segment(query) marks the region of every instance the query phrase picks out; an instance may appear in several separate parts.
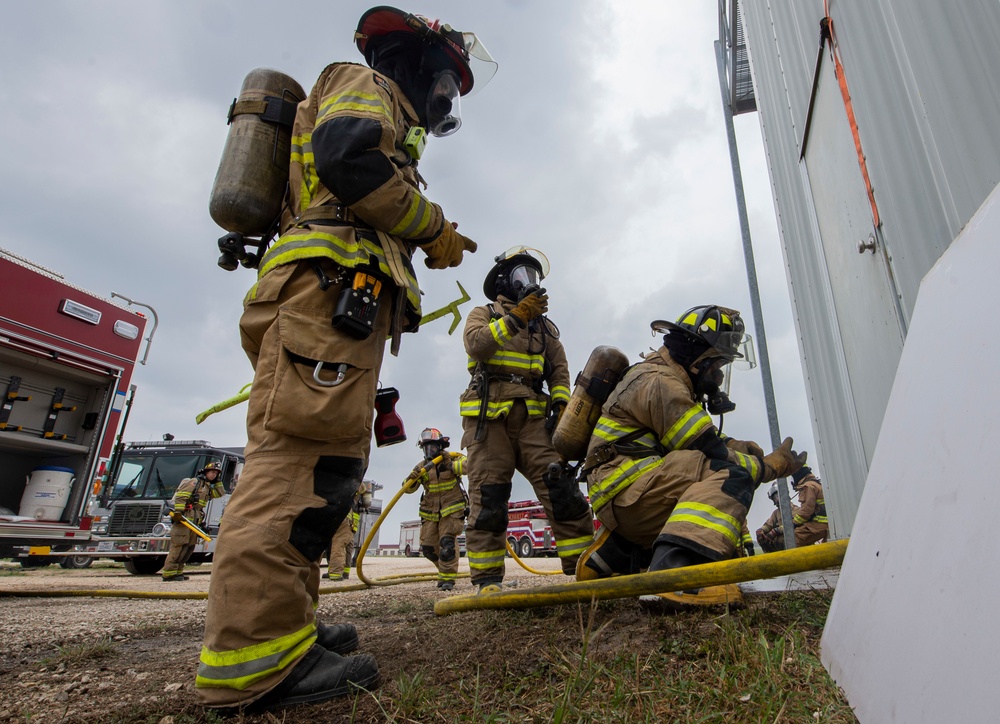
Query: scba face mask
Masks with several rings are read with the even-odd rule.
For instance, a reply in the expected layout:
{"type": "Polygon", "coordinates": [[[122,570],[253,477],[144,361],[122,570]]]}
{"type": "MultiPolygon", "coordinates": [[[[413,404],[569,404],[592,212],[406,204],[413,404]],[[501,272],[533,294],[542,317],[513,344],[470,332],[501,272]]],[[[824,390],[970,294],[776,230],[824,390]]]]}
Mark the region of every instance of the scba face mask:
{"type": "Polygon", "coordinates": [[[450,135],[457,131],[461,126],[460,97],[459,79],[453,71],[440,71],[435,76],[427,100],[427,114],[428,132],[435,137],[442,137],[450,135]]]}

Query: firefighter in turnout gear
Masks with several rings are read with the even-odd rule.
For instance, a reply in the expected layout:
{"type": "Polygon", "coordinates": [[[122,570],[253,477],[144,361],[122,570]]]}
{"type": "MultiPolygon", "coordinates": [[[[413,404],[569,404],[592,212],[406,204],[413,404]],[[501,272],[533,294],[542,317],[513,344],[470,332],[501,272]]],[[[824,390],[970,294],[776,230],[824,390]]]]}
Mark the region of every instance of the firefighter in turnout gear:
{"type": "Polygon", "coordinates": [[[446,451],[450,439],[434,428],[427,428],[422,431],[417,445],[423,450],[424,460],[413,468],[412,478],[424,486],[419,505],[421,550],[424,557],[435,564],[438,570],[438,588],[449,591],[454,588],[458,570],[459,556],[458,538],[463,533],[469,501],[460,479],[465,472],[466,456],[453,458],[445,453],[442,461],[435,465],[429,463],[446,451]]]}
{"type": "Polygon", "coordinates": [[[796,541],[796,546],[809,545],[827,540],[829,530],[823,490],[819,479],[808,466],[804,466],[792,475],[793,487],[798,494],[799,506],[793,513],[793,522],[796,541]]]}
{"type": "Polygon", "coordinates": [[[564,574],[573,575],[578,557],[592,541],[593,525],[589,506],[572,473],[566,471],[551,441],[551,431],[570,397],[568,365],[557,327],[545,315],[549,299],[539,284],[549,271],[548,260],[540,251],[518,245],[495,258],[496,263],[485,279],[484,294],[493,302],[470,311],[464,333],[471,383],[459,400],[464,432],[461,446],[468,451],[470,513],[466,531],[466,544],[472,582],[482,591],[503,582],[508,506],[515,469],[530,482],[550,521],[564,574]]]}
{"type": "Polygon", "coordinates": [[[320,578],[334,581],[346,580],[350,578],[350,569],[352,565],[355,548],[355,538],[360,525],[361,513],[367,511],[367,507],[363,502],[367,489],[367,485],[363,482],[355,495],[354,503],[350,511],[335,533],[331,541],[328,559],[328,570],[320,578]]]}
{"type": "Polygon", "coordinates": [[[199,540],[198,536],[179,521],[182,517],[198,527],[202,527],[204,520],[204,510],[209,499],[221,497],[225,492],[221,478],[221,465],[217,462],[210,462],[197,473],[196,477],[182,480],[173,496],[170,517],[173,522],[170,532],[170,548],[162,573],[163,581],[174,582],[188,580],[184,573],[184,567],[199,540]]]}
{"type": "MultiPolygon", "coordinates": [[[[764,524],[756,532],[757,541],[765,552],[774,552],[784,550],[784,544],[783,529],[780,510],[777,483],[772,483],[767,495],[774,505],[775,509],[764,524]]],[[[793,515],[797,513],[798,507],[792,506],[793,515]]]]}
{"type": "MultiPolygon", "coordinates": [[[[602,408],[583,466],[595,515],[603,525],[597,538],[581,559],[576,573],[579,580],[675,568],[730,559],[741,540],[741,529],[757,485],[799,469],[806,457],[793,451],[790,437],[770,455],[749,454],[740,450],[760,451],[757,445],[722,437],[704,406],[719,392],[724,366],[740,355],[744,326],[738,311],[717,306],[701,306],[690,309],[673,322],[656,321],[651,324],[654,333],[664,332],[663,345],[627,371],[602,408]]],[[[738,601],[741,595],[737,586],[715,586],[703,589],[641,597],[646,603],[703,605],[738,601]]]]}
{"type": "Polygon", "coordinates": [[[367,465],[373,428],[373,406],[387,337],[395,355],[401,331],[415,331],[420,318],[419,289],[410,256],[420,248],[428,268],[456,267],[475,247],[419,189],[424,183],[416,165],[427,133],[444,135],[457,129],[459,98],[488,78],[473,74],[473,60],[492,61],[474,35],[391,7],[378,6],[362,14],[354,38],[368,66],[335,62],[323,70],[307,98],[297,106],[293,127],[288,200],[280,220],[280,236],[260,260],[258,279],[245,298],[240,327],[242,344],[255,370],[248,407],[246,463],[218,539],[196,686],[201,700],[208,707],[258,711],[329,699],[378,684],[378,664],[371,655],[342,656],[358,646],[354,625],[327,626],[316,620],[321,558],[336,529],[347,516],[367,465]]]}

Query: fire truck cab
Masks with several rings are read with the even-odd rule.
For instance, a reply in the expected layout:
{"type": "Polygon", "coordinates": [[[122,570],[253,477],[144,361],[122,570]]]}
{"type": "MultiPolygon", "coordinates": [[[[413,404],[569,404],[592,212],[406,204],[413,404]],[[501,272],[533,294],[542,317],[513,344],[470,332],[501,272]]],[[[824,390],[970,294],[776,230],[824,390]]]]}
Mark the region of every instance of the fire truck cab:
{"type": "Polygon", "coordinates": [[[145,316],[67,282],[61,275],[0,248],[0,557],[10,557],[25,549],[42,556],[70,550],[93,535],[87,505],[109,459],[139,353],[146,322],[145,316]]]}

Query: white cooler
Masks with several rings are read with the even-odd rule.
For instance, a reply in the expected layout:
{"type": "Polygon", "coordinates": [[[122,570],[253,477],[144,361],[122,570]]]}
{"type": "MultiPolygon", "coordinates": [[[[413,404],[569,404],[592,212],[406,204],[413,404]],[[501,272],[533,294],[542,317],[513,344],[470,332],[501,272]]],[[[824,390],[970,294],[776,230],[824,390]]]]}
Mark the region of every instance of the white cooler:
{"type": "Polygon", "coordinates": [[[27,484],[20,503],[19,515],[45,521],[59,521],[69,498],[75,474],[73,469],[55,466],[43,466],[33,470],[27,480],[27,484]]]}

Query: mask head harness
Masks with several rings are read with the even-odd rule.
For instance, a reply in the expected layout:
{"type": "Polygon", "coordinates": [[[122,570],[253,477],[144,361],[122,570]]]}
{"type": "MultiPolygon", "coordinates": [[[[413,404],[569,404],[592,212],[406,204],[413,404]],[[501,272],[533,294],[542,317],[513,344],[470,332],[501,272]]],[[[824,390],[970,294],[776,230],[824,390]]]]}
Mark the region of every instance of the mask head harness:
{"type": "Polygon", "coordinates": [[[495,72],[496,64],[475,34],[457,31],[447,24],[388,6],[379,6],[366,11],[359,20],[354,41],[370,67],[392,78],[402,89],[417,111],[420,121],[432,136],[447,136],[457,131],[461,124],[460,97],[471,92],[475,84],[472,62],[476,61],[482,78],[480,86],[485,85],[495,72]]]}
{"type": "Polygon", "coordinates": [[[495,301],[499,295],[514,301],[519,301],[528,294],[541,291],[540,283],[549,274],[549,264],[546,256],[538,250],[524,246],[514,246],[494,258],[495,265],[488,273],[484,281],[483,291],[486,298],[495,301]]]}
{"type": "Polygon", "coordinates": [[[425,460],[430,461],[442,453],[450,445],[450,437],[444,436],[437,428],[425,428],[420,434],[417,444],[423,451],[425,460]]]}
{"type": "Polygon", "coordinates": [[[664,334],[663,342],[675,360],[685,368],[691,377],[697,395],[706,397],[710,414],[722,414],[735,410],[735,405],[721,389],[724,378],[723,368],[735,359],[744,357],[739,351],[744,337],[745,327],[738,310],[713,305],[702,305],[687,310],[674,322],[659,319],[651,323],[652,332],[664,334]]]}

